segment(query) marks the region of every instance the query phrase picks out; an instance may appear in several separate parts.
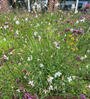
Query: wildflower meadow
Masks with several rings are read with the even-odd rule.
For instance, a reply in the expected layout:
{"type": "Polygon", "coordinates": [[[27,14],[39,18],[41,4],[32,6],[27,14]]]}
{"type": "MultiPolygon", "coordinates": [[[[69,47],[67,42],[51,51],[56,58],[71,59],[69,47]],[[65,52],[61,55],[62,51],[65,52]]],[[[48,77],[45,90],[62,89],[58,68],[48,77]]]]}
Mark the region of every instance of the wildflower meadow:
{"type": "Polygon", "coordinates": [[[18,13],[16,14],[8,12],[9,13],[0,14],[0,99],[44,99],[44,97],[56,95],[65,97],[68,96],[76,95],[78,98],[75,99],[90,99],[90,45],[90,11],[88,10],[83,11],[76,14],[74,14],[71,10],[67,12],[67,11],[58,10],[56,14],[52,12],[53,13],[48,13],[42,14],[38,13],[32,14],[29,12],[18,13]]]}

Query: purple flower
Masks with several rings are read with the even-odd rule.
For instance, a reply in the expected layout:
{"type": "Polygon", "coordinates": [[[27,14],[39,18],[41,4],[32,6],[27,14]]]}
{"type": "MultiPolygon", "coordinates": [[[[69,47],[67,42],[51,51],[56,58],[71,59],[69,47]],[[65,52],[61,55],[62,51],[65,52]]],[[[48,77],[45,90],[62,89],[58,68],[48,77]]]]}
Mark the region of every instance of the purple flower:
{"type": "Polygon", "coordinates": [[[7,23],[9,22],[5,22],[5,25],[9,24],[7,23]]]}
{"type": "Polygon", "coordinates": [[[76,78],[79,79],[78,75],[76,78]]]}
{"type": "Polygon", "coordinates": [[[72,33],[75,33],[79,31],[75,29],[74,29],[73,28],[72,33]]]}
{"type": "Polygon", "coordinates": [[[0,92],[0,96],[2,93],[3,92],[0,92]]]}
{"type": "Polygon", "coordinates": [[[57,20],[54,21],[57,23],[57,20]]]}
{"type": "Polygon", "coordinates": [[[38,38],[38,36],[35,36],[35,38],[38,38]]]}
{"type": "Polygon", "coordinates": [[[20,80],[21,79],[16,79],[16,82],[19,82],[20,80]]]}
{"type": "Polygon", "coordinates": [[[75,56],[76,60],[81,61],[81,60],[80,56],[76,56],[76,58],[75,56]]]}
{"type": "Polygon", "coordinates": [[[13,60],[11,60],[11,63],[13,63],[13,60]]]}
{"type": "Polygon", "coordinates": [[[65,24],[61,22],[62,26],[63,25],[65,24]]]}
{"type": "Polygon", "coordinates": [[[85,95],[83,94],[81,94],[81,99],[86,99],[85,95]]]}
{"type": "Polygon", "coordinates": [[[65,31],[65,32],[70,31],[70,28],[66,28],[65,31]]]}
{"type": "Polygon", "coordinates": [[[65,21],[68,23],[71,21],[69,20],[65,21]]]}
{"type": "Polygon", "coordinates": [[[27,73],[27,70],[25,69],[21,71],[24,73],[27,73]]]}

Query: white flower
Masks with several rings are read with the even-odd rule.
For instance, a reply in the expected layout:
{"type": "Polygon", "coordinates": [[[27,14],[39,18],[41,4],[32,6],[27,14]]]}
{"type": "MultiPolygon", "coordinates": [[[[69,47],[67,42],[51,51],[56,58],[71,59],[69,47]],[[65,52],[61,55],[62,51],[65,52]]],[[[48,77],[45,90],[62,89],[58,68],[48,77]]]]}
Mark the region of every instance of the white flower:
{"type": "Polygon", "coordinates": [[[85,59],[83,58],[85,57],[81,57],[81,60],[85,59]]]}
{"type": "Polygon", "coordinates": [[[39,17],[37,16],[36,14],[35,18],[39,17]]]}
{"type": "Polygon", "coordinates": [[[49,24],[50,26],[50,23],[49,24]]]}
{"type": "Polygon", "coordinates": [[[57,49],[60,49],[60,47],[56,46],[57,49]]]}
{"type": "Polygon", "coordinates": [[[18,88],[16,91],[20,92],[20,90],[18,88]]]}
{"type": "Polygon", "coordinates": [[[63,73],[58,72],[57,71],[57,75],[59,76],[63,73]]]}
{"type": "Polygon", "coordinates": [[[77,78],[75,77],[77,76],[72,76],[73,79],[77,78]]]}
{"type": "Polygon", "coordinates": [[[21,65],[21,63],[18,64],[21,65]]]}
{"type": "Polygon", "coordinates": [[[32,60],[32,54],[30,58],[29,56],[27,60],[28,61],[32,60]]]}
{"type": "Polygon", "coordinates": [[[88,54],[90,51],[90,50],[87,50],[88,54]]]}
{"type": "Polygon", "coordinates": [[[87,58],[86,54],[85,57],[86,58],[87,58]]]}
{"type": "Polygon", "coordinates": [[[66,78],[69,80],[67,81],[71,82],[72,81],[71,76],[66,78]]]}
{"type": "Polygon", "coordinates": [[[41,40],[41,36],[39,36],[39,42],[41,40]]]}
{"type": "Polygon", "coordinates": [[[86,69],[88,69],[88,65],[87,64],[86,69]]]}
{"type": "Polygon", "coordinates": [[[41,26],[38,24],[37,22],[37,26],[41,26]]]}
{"type": "Polygon", "coordinates": [[[61,5],[60,4],[60,3],[56,3],[55,6],[61,5]]]}
{"type": "Polygon", "coordinates": [[[85,18],[79,21],[84,22],[85,22],[85,18]]]}
{"type": "Polygon", "coordinates": [[[33,81],[29,81],[28,85],[29,84],[31,85],[34,86],[33,81]]]}
{"type": "Polygon", "coordinates": [[[57,73],[55,73],[54,77],[55,75],[55,79],[57,77],[57,73]]]}
{"type": "Polygon", "coordinates": [[[43,67],[45,65],[41,64],[40,63],[40,67],[43,67]]]}
{"type": "Polygon", "coordinates": [[[79,23],[78,19],[76,22],[77,23],[79,23]]]}
{"type": "Polygon", "coordinates": [[[81,68],[78,69],[81,70],[81,68]]]}
{"type": "Polygon", "coordinates": [[[49,90],[53,90],[53,86],[51,85],[50,84],[49,90]]]}
{"type": "Polygon", "coordinates": [[[4,27],[5,31],[7,27],[5,25],[4,27]]]}
{"type": "Polygon", "coordinates": [[[25,18],[25,21],[28,21],[28,18],[25,18]]]}
{"type": "Polygon", "coordinates": [[[5,41],[6,41],[6,38],[2,39],[5,41]]]}
{"type": "Polygon", "coordinates": [[[26,76],[23,77],[26,79],[26,76]]]}
{"type": "Polygon", "coordinates": [[[66,37],[66,34],[65,35],[66,37]]]}
{"type": "Polygon", "coordinates": [[[34,34],[35,35],[37,35],[39,33],[35,31],[34,34]]]}
{"type": "Polygon", "coordinates": [[[31,25],[32,27],[32,24],[31,25]]]}
{"type": "Polygon", "coordinates": [[[40,74],[43,72],[39,71],[40,74]]]}
{"type": "Polygon", "coordinates": [[[17,36],[19,34],[17,29],[16,32],[17,36]]]}
{"type": "Polygon", "coordinates": [[[50,14],[53,15],[53,13],[50,14]]]}
{"type": "Polygon", "coordinates": [[[16,20],[16,17],[14,17],[13,20],[16,20]]]}
{"type": "Polygon", "coordinates": [[[19,23],[19,21],[16,21],[17,26],[19,23]]]}
{"type": "Polygon", "coordinates": [[[63,73],[57,72],[57,74],[56,72],[54,76],[56,77],[61,75],[63,73]]]}

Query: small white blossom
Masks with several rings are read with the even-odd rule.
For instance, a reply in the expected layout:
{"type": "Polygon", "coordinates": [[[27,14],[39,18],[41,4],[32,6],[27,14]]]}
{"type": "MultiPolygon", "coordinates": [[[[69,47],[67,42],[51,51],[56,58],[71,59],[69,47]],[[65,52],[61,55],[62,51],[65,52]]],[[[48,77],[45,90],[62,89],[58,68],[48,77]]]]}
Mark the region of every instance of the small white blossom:
{"type": "Polygon", "coordinates": [[[26,76],[23,77],[26,79],[26,76]]]}
{"type": "Polygon", "coordinates": [[[2,39],[5,41],[6,41],[6,38],[2,39]]]}
{"type": "Polygon", "coordinates": [[[20,92],[20,90],[18,88],[16,91],[20,92]]]}
{"type": "Polygon", "coordinates": [[[78,19],[76,22],[77,23],[79,23],[78,19]]]}
{"type": "Polygon", "coordinates": [[[37,35],[39,33],[35,31],[34,34],[35,35],[37,35]]]}
{"type": "Polygon", "coordinates": [[[85,18],[79,21],[84,22],[85,22],[85,18]]]}
{"type": "Polygon", "coordinates": [[[28,85],[29,84],[31,85],[34,86],[33,81],[29,81],[28,85]]]}
{"type": "Polygon", "coordinates": [[[50,26],[50,23],[49,24],[50,26]]]}
{"type": "Polygon", "coordinates": [[[17,36],[19,34],[17,29],[16,32],[17,36]]]}
{"type": "Polygon", "coordinates": [[[71,82],[72,81],[71,76],[66,78],[69,80],[67,81],[71,82]]]}
{"type": "Polygon", "coordinates": [[[88,65],[87,64],[86,69],[88,69],[88,65]]]}
{"type": "Polygon", "coordinates": [[[53,86],[51,85],[50,84],[49,90],[53,90],[53,86]]]}
{"type": "Polygon", "coordinates": [[[45,65],[41,64],[40,63],[40,67],[43,67],[45,65]]]}
{"type": "Polygon", "coordinates": [[[7,27],[5,25],[4,27],[5,31],[7,27]]]}
{"type": "Polygon", "coordinates": [[[87,58],[87,55],[85,55],[85,58],[87,58]]]}
{"type": "Polygon", "coordinates": [[[87,50],[88,54],[90,51],[90,50],[87,50]]]}
{"type": "Polygon", "coordinates": [[[73,79],[77,78],[75,77],[77,76],[72,76],[73,79]]]}
{"type": "Polygon", "coordinates": [[[25,21],[28,21],[28,18],[25,18],[25,21]]]}
{"type": "Polygon", "coordinates": [[[17,26],[19,23],[19,21],[16,21],[17,26]]]}
{"type": "Polygon", "coordinates": [[[30,58],[29,56],[27,60],[28,61],[32,60],[32,54],[30,58]]]}

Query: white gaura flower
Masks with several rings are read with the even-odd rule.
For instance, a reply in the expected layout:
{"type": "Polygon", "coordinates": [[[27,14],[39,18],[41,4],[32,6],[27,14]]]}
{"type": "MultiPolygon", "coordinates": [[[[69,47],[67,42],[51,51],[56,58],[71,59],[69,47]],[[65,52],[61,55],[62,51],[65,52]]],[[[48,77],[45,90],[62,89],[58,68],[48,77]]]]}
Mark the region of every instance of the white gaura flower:
{"type": "Polygon", "coordinates": [[[38,24],[37,22],[37,26],[41,26],[38,24]]]}
{"type": "Polygon", "coordinates": [[[87,50],[88,54],[90,51],[90,50],[87,50]]]}
{"type": "Polygon", "coordinates": [[[49,24],[50,26],[50,23],[49,24]]]}
{"type": "Polygon", "coordinates": [[[49,88],[48,87],[49,91],[52,90],[53,90],[53,86],[51,84],[49,88]]]}
{"type": "Polygon", "coordinates": [[[19,21],[16,21],[17,26],[19,23],[19,21]]]}
{"type": "Polygon", "coordinates": [[[87,56],[86,54],[84,58],[87,58],[87,56]]]}
{"type": "Polygon", "coordinates": [[[85,18],[79,21],[84,22],[85,22],[85,18]]]}
{"type": "Polygon", "coordinates": [[[5,31],[7,27],[5,25],[4,27],[5,31]]]}
{"type": "Polygon", "coordinates": [[[28,18],[25,18],[25,21],[28,21],[28,18]]]}
{"type": "Polygon", "coordinates": [[[39,36],[39,42],[41,40],[41,36],[39,36]]]}
{"type": "Polygon", "coordinates": [[[61,75],[63,73],[58,72],[56,73],[55,73],[54,77],[55,75],[55,79],[56,77],[61,75]]]}
{"type": "Polygon", "coordinates": [[[6,41],[6,38],[2,39],[5,41],[6,41]]]}
{"type": "Polygon", "coordinates": [[[59,47],[57,46],[56,46],[57,49],[60,49],[60,45],[59,47]]]}
{"type": "Polygon", "coordinates": [[[16,32],[17,36],[19,34],[17,29],[16,32]]]}
{"type": "Polygon", "coordinates": [[[14,17],[13,20],[16,20],[16,17],[14,17]]]}
{"type": "Polygon", "coordinates": [[[29,56],[27,60],[28,61],[32,60],[32,54],[30,58],[29,56]]]}
{"type": "Polygon", "coordinates": [[[85,57],[81,57],[81,60],[85,59],[83,58],[85,57]]]}
{"type": "Polygon", "coordinates": [[[72,76],[73,79],[77,78],[75,77],[77,76],[72,76]]]}
{"type": "Polygon", "coordinates": [[[77,23],[79,23],[78,19],[76,22],[77,23]]]}
{"type": "Polygon", "coordinates": [[[40,66],[41,67],[45,66],[41,63],[40,66]]]}
{"type": "Polygon", "coordinates": [[[20,92],[20,90],[18,88],[16,91],[20,92]]]}
{"type": "Polygon", "coordinates": [[[50,14],[53,15],[53,13],[50,14]]]}
{"type": "Polygon", "coordinates": [[[35,35],[37,35],[39,33],[35,31],[34,34],[35,35]]]}
{"type": "Polygon", "coordinates": [[[66,78],[69,80],[67,81],[71,82],[72,81],[71,76],[66,78]]]}
{"type": "Polygon", "coordinates": [[[26,76],[23,77],[26,79],[26,76]]]}
{"type": "Polygon", "coordinates": [[[39,17],[37,16],[36,14],[35,18],[39,17]]]}
{"type": "Polygon", "coordinates": [[[34,86],[33,81],[29,81],[28,85],[29,84],[31,85],[34,86]]]}
{"type": "Polygon", "coordinates": [[[65,35],[66,37],[66,34],[65,35]]]}
{"type": "Polygon", "coordinates": [[[86,69],[88,69],[88,65],[87,64],[86,69]]]}

